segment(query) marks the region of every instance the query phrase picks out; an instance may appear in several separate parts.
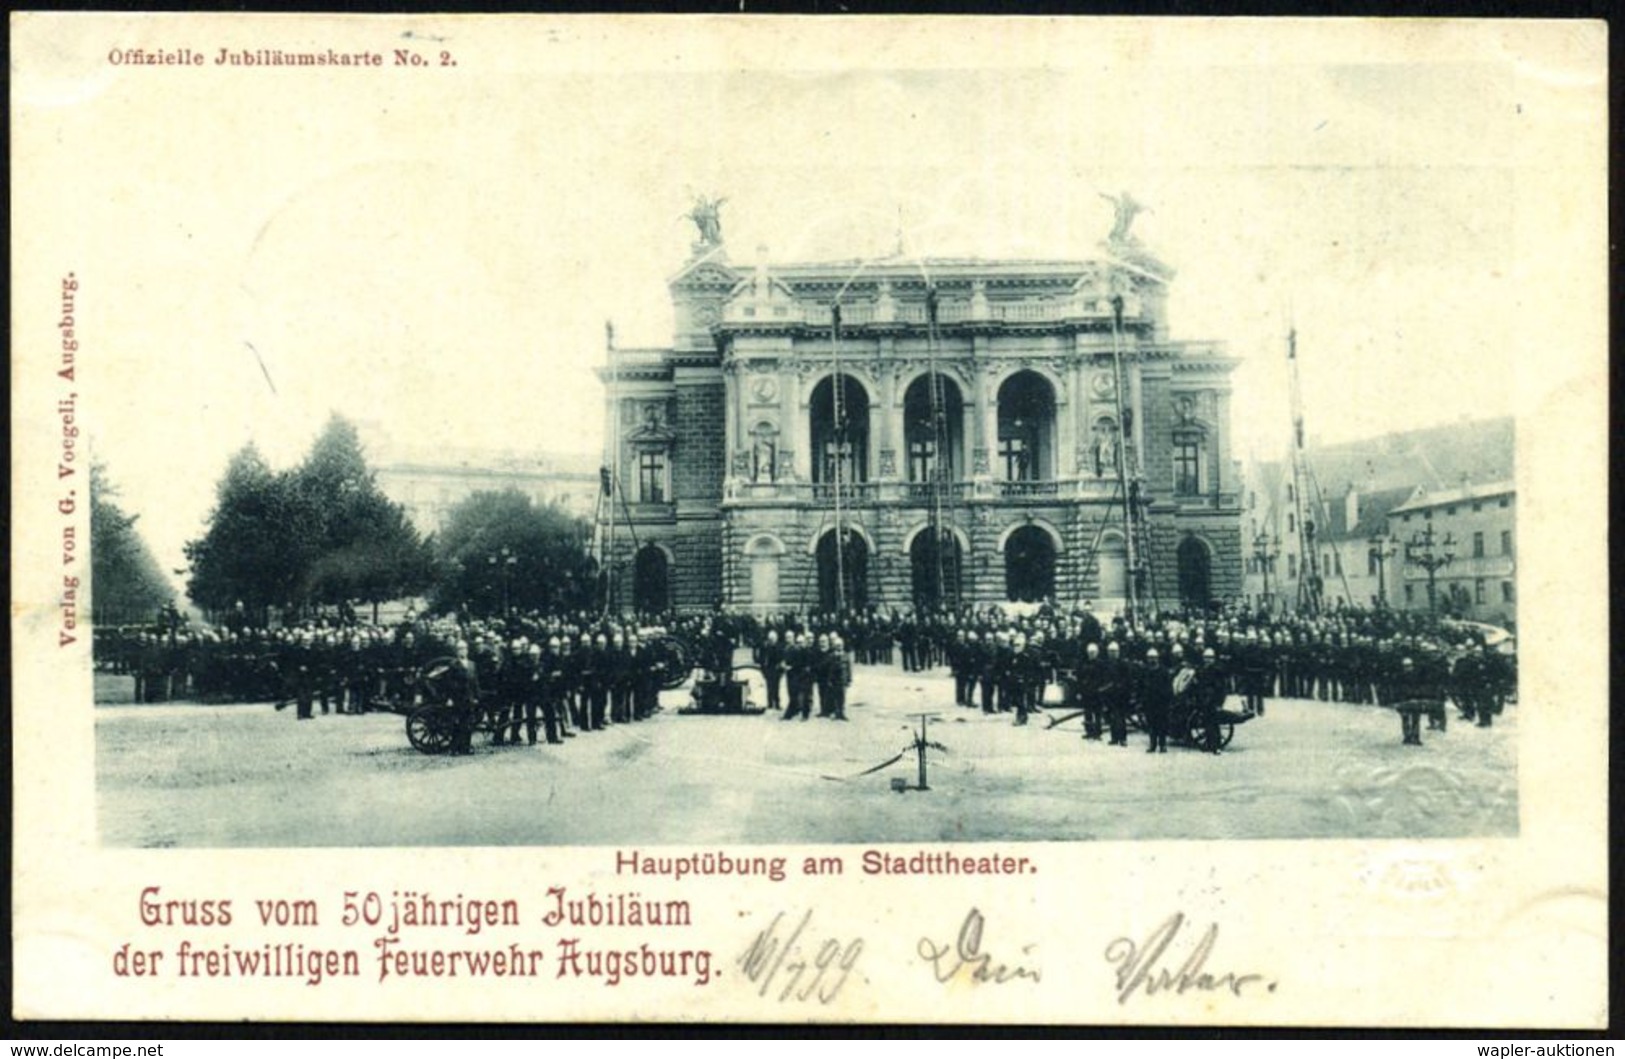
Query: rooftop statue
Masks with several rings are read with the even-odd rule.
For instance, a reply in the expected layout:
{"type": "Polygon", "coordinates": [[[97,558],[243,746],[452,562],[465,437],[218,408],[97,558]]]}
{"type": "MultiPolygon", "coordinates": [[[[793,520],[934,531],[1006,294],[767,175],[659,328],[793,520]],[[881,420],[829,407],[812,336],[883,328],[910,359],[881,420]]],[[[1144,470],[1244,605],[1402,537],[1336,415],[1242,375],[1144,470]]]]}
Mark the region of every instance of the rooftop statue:
{"type": "Polygon", "coordinates": [[[1129,230],[1136,215],[1150,208],[1134,199],[1128,191],[1123,191],[1118,197],[1100,193],[1101,197],[1112,203],[1115,211],[1115,221],[1108,238],[1110,243],[1122,243],[1134,241],[1129,230]]]}
{"type": "Polygon", "coordinates": [[[690,211],[686,216],[694,222],[699,231],[701,245],[713,246],[720,244],[722,240],[720,217],[720,208],[726,201],[725,196],[709,199],[699,195],[690,211]]]}

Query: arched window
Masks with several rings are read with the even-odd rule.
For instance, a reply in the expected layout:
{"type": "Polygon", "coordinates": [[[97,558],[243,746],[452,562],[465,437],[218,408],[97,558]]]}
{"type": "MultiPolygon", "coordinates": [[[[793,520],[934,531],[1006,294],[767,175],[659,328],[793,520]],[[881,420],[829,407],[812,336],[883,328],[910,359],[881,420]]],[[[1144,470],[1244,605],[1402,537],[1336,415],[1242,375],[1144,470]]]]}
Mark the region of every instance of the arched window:
{"type": "Polygon", "coordinates": [[[944,480],[955,481],[962,463],[964,401],[958,384],[944,373],[922,375],[909,385],[904,398],[904,429],[907,448],[907,479],[912,482],[930,482],[940,463],[944,480]]]}
{"type": "Polygon", "coordinates": [[[868,480],[869,417],[869,397],[863,386],[851,375],[839,375],[841,385],[838,402],[834,376],[824,378],[813,389],[809,402],[813,482],[818,483],[833,483],[839,470],[841,483],[864,482],[868,480]]]}
{"type": "Polygon", "coordinates": [[[1054,477],[1054,439],[1056,408],[1054,389],[1044,376],[1032,370],[1021,370],[1010,376],[999,388],[997,417],[999,462],[1005,481],[1031,481],[1048,480],[1054,477]]]}

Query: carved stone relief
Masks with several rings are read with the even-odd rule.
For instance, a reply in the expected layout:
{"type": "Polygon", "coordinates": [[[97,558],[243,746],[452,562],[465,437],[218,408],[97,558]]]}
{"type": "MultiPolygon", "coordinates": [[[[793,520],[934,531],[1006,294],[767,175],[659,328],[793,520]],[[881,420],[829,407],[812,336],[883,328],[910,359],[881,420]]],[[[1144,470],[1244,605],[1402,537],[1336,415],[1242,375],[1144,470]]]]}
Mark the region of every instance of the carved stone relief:
{"type": "Polygon", "coordinates": [[[749,383],[749,392],[754,402],[758,404],[771,404],[777,401],[779,394],[779,385],[775,375],[763,372],[753,375],[749,383]]]}

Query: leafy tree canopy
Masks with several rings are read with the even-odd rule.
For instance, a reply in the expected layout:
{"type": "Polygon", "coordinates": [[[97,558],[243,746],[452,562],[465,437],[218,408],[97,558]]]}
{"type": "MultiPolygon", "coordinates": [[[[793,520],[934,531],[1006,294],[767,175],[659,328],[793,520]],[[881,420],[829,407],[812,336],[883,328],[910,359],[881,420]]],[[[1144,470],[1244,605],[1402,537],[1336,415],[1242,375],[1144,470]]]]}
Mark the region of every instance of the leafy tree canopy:
{"type": "Polygon", "coordinates": [[[91,501],[90,528],[91,537],[92,619],[97,624],[122,624],[152,621],[159,607],[173,600],[173,590],[136,526],[139,516],[127,514],[117,502],[117,488],[111,483],[104,464],[92,462],[90,473],[91,501]]]}
{"type": "Polygon", "coordinates": [[[538,505],[518,490],[477,492],[455,507],[435,543],[438,577],[430,598],[435,609],[446,612],[466,603],[474,613],[500,613],[504,608],[542,610],[572,609],[588,604],[592,593],[592,565],[585,548],[588,524],[553,505],[538,505]]]}
{"type": "Polygon", "coordinates": [[[233,611],[239,602],[251,616],[262,616],[273,606],[296,610],[308,605],[356,600],[376,602],[418,593],[430,583],[431,553],[401,508],[380,491],[368,466],[354,425],[335,415],[317,438],[303,464],[291,470],[274,473],[251,443],[232,457],[218,487],[216,504],[204,536],[186,545],[193,572],[187,590],[196,604],[218,612],[233,611]]]}

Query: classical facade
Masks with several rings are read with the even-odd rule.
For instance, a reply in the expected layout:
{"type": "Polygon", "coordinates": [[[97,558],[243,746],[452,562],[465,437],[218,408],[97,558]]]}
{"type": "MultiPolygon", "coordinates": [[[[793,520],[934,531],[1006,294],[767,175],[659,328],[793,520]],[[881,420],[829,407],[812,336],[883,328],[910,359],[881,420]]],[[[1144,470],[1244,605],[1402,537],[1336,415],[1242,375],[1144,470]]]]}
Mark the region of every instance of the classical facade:
{"type": "Polygon", "coordinates": [[[733,265],[711,208],[690,261],[668,282],[675,316],[675,342],[663,348],[611,348],[603,370],[609,422],[606,464],[616,471],[615,525],[600,525],[619,605],[692,609],[721,605],[765,611],[945,601],[1053,600],[1119,607],[1133,588],[1145,603],[1202,602],[1240,594],[1243,562],[1238,491],[1229,438],[1230,376],[1235,362],[1215,343],[1173,341],[1164,310],[1172,271],[1143,251],[1122,218],[1098,261],[893,260],[733,265]]]}

